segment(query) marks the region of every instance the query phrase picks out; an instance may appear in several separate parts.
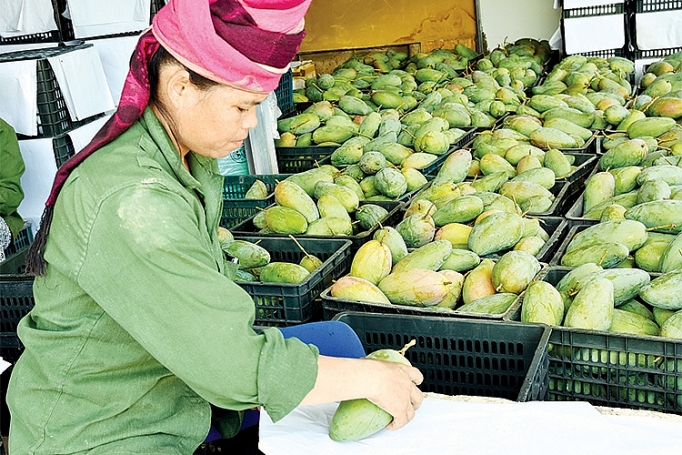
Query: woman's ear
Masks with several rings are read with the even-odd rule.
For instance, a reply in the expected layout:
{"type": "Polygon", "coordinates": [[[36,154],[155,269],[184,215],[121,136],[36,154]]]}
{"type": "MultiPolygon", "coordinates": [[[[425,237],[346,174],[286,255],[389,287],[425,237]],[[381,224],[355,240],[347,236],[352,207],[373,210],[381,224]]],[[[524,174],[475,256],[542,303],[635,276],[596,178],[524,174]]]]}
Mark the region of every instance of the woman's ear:
{"type": "Polygon", "coordinates": [[[181,108],[191,101],[190,98],[194,96],[196,91],[191,81],[187,70],[179,66],[174,65],[165,69],[165,74],[160,77],[161,81],[161,89],[166,93],[163,93],[164,97],[176,108],[181,108]]]}

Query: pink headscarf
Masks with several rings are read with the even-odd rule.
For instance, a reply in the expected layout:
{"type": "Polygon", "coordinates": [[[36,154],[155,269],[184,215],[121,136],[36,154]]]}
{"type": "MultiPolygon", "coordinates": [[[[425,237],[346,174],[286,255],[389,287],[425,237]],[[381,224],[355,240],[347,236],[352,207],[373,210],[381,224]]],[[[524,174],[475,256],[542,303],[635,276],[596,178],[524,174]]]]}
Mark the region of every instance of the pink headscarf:
{"type": "Polygon", "coordinates": [[[27,263],[28,271],[40,276],[44,270],[44,247],[52,217],[52,210],[61,188],[72,171],[89,156],[119,136],[141,117],[150,100],[148,64],[161,45],[180,62],[193,71],[213,81],[255,93],[267,93],[275,89],[297,51],[305,35],[303,28],[304,16],[312,0],[170,0],[154,17],[151,29],[141,36],[134,51],[117,110],[98,132],[87,146],[62,165],[57,172],[43,215],[40,229],[32,246],[27,263]]]}

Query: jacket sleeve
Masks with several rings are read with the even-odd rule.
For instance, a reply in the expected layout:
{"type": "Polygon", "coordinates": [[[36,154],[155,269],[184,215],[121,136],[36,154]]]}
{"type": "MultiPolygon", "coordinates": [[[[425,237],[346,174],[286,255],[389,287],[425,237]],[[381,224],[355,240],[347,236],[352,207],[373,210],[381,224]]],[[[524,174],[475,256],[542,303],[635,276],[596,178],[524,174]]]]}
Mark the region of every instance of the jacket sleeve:
{"type": "Polygon", "coordinates": [[[296,407],[314,385],[317,373],[317,348],[294,339],[285,339],[277,328],[268,329],[260,334],[253,331],[254,303],[249,295],[220,272],[210,248],[211,237],[207,234],[201,211],[181,196],[160,184],[152,182],[121,190],[105,199],[97,211],[82,266],[78,274],[79,285],[118,323],[161,363],[208,401],[222,408],[241,410],[262,404],[273,419],[279,419],[296,407]]]}
{"type": "Polygon", "coordinates": [[[13,128],[8,124],[0,119],[0,216],[4,217],[14,213],[23,200],[24,194],[20,181],[21,177],[25,170],[25,165],[19,147],[18,140],[13,128]]]}

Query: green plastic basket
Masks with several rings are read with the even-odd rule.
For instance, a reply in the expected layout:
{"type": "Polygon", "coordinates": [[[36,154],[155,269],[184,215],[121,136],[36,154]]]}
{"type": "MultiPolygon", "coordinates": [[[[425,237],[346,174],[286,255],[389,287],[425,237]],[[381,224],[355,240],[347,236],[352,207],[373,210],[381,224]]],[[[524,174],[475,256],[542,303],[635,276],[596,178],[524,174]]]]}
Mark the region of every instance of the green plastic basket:
{"type": "MultiPolygon", "coordinates": [[[[288,326],[320,320],[322,313],[319,295],[334,280],[346,273],[350,266],[352,260],[349,240],[333,239],[317,239],[298,236],[296,240],[308,254],[316,256],[324,262],[302,282],[294,284],[236,281],[240,286],[253,297],[256,308],[255,326],[288,326]]],[[[292,238],[269,238],[257,236],[235,236],[236,239],[246,240],[255,243],[266,249],[271,254],[271,262],[279,261],[299,263],[304,254],[292,238]]]]}
{"type": "Polygon", "coordinates": [[[416,340],[416,345],[408,349],[405,354],[411,364],[420,370],[425,378],[420,387],[423,391],[452,395],[466,395],[504,398],[522,402],[545,399],[548,382],[547,344],[550,334],[549,327],[538,325],[428,317],[415,318],[410,316],[367,313],[346,312],[338,315],[335,319],[347,323],[358,335],[367,353],[380,349],[401,349],[412,340],[416,340]]]}

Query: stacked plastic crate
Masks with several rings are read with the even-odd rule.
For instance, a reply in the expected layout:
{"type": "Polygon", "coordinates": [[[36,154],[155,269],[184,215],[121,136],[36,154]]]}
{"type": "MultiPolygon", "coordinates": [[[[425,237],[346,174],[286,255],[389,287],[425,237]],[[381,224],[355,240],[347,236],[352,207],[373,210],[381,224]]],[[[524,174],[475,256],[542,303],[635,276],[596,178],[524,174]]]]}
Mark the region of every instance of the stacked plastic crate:
{"type": "Polygon", "coordinates": [[[633,55],[638,76],[642,75],[644,67],[668,55],[682,51],[682,28],[680,24],[682,20],[682,2],[678,0],[632,0],[631,30],[632,42],[634,48],[633,55]]]}
{"type": "Polygon", "coordinates": [[[563,9],[561,21],[561,28],[564,53],[568,55],[577,54],[606,57],[615,56],[630,57],[629,36],[628,32],[629,20],[627,1],[601,0],[563,0],[563,9]]]}

